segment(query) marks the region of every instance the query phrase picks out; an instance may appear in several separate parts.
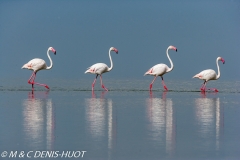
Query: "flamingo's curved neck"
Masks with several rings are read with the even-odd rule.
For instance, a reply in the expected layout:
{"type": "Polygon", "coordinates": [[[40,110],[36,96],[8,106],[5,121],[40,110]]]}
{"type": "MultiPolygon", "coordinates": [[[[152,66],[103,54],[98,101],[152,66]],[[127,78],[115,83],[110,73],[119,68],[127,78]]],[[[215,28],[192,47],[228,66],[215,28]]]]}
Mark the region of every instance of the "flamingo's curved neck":
{"type": "Polygon", "coordinates": [[[218,57],[216,61],[218,72],[216,79],[219,79],[220,77],[220,70],[218,62],[218,57]]]}
{"type": "Polygon", "coordinates": [[[111,65],[109,69],[108,67],[108,71],[111,71],[113,68],[113,64],[111,56],[110,52],[111,54],[111,50],[109,48],[109,52],[110,64],[111,65]]]}
{"type": "Polygon", "coordinates": [[[49,66],[45,69],[51,69],[53,65],[53,63],[51,57],[49,55],[49,50],[48,48],[47,55],[50,61],[50,66],[49,66]]]}
{"type": "Polygon", "coordinates": [[[169,56],[168,52],[169,48],[168,48],[166,52],[168,58],[170,62],[171,67],[169,68],[168,68],[167,72],[169,72],[173,70],[174,66],[172,61],[169,56]]]}

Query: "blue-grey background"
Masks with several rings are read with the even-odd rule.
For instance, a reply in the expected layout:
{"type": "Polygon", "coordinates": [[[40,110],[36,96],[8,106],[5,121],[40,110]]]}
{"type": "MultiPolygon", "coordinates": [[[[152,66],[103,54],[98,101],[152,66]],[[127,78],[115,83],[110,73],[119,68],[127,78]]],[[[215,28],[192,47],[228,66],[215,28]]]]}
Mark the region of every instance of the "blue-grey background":
{"type": "Polygon", "coordinates": [[[28,1],[0,0],[0,157],[3,151],[67,151],[86,150],[87,154],[83,159],[108,159],[120,160],[125,159],[225,159],[239,159],[240,145],[239,141],[240,101],[239,47],[240,37],[240,0],[212,0],[194,1],[186,0],[162,1],[124,0],[106,1],[53,1],[28,1]],[[32,58],[42,58],[50,65],[46,53],[48,46],[54,47],[57,51],[57,56],[51,55],[54,64],[52,70],[38,72],[36,82],[49,84],[50,90],[40,86],[35,87],[35,91],[31,93],[31,86],[27,82],[32,72],[20,68],[32,58]],[[159,63],[170,65],[165,52],[169,45],[175,45],[179,52],[169,51],[175,67],[173,71],[164,76],[169,91],[164,93],[160,78],[154,83],[153,92],[148,92],[149,84],[154,77],[142,75],[152,66],[159,63]],[[112,45],[119,50],[119,54],[112,53],[114,68],[111,72],[103,75],[104,84],[110,91],[105,93],[98,83],[95,87],[95,93],[91,92],[91,84],[95,76],[88,74],[84,74],[86,68],[97,62],[102,62],[110,65],[108,51],[112,45]],[[216,71],[216,59],[219,55],[227,61],[224,65],[220,62],[221,78],[217,81],[209,82],[207,86],[216,88],[220,91],[216,93],[211,92],[203,93],[199,91],[202,82],[191,77],[205,69],[211,68],[216,71]]]}
{"type": "Polygon", "coordinates": [[[159,63],[163,63],[170,65],[165,53],[168,46],[173,45],[178,48],[178,52],[170,51],[170,56],[172,59],[175,67],[173,71],[165,76],[167,80],[190,80],[192,76],[201,71],[209,68],[217,70],[215,61],[218,56],[222,56],[226,61],[225,66],[220,63],[221,77],[222,80],[239,80],[240,76],[238,69],[240,55],[239,51],[240,33],[240,23],[239,19],[240,11],[240,1],[234,0],[194,1],[187,0],[179,1],[175,0],[171,1],[146,1],[142,0],[138,1],[134,0],[130,1],[58,1],[16,1],[0,0],[0,67],[1,79],[9,80],[12,79],[19,79],[18,85],[25,84],[31,73],[25,70],[21,70],[22,65],[34,58],[41,58],[45,60],[49,66],[49,61],[46,54],[47,48],[52,45],[57,51],[57,55],[50,54],[53,60],[54,67],[49,71],[42,71],[38,74],[37,79],[41,77],[46,81],[51,78],[80,80],[83,79],[94,79],[93,75],[84,75],[86,68],[97,62],[103,62],[110,66],[108,51],[111,46],[115,47],[119,50],[119,54],[112,53],[114,68],[110,73],[104,75],[104,79],[112,78],[123,79],[153,79],[149,76],[143,78],[143,74],[152,66],[159,63]]]}

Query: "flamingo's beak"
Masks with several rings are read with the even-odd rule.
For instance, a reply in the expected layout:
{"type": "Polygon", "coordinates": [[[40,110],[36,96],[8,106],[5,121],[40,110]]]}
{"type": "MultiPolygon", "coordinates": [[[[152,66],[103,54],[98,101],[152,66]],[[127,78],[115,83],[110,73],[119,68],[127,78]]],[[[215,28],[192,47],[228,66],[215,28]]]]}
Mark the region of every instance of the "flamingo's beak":
{"type": "Polygon", "coordinates": [[[177,53],[177,48],[175,49],[176,51],[177,53]]]}
{"type": "Polygon", "coordinates": [[[56,55],[56,50],[52,48],[52,52],[56,55]]]}
{"type": "Polygon", "coordinates": [[[117,49],[113,50],[118,54],[118,50],[117,49]]]}
{"type": "Polygon", "coordinates": [[[225,61],[222,57],[221,60],[224,65],[225,63],[225,61]]]}

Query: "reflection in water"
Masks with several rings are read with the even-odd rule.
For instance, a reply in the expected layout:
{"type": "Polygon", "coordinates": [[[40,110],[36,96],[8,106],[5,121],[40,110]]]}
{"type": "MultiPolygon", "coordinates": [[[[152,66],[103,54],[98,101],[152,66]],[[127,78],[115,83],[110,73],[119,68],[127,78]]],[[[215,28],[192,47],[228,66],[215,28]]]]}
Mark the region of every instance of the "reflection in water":
{"type": "Polygon", "coordinates": [[[113,120],[112,122],[113,118],[112,104],[112,100],[108,100],[108,148],[111,149],[112,149],[112,142],[113,128],[113,120]]]}
{"type": "Polygon", "coordinates": [[[95,98],[90,98],[92,99],[87,99],[85,100],[87,107],[86,109],[87,119],[89,130],[91,134],[94,138],[99,138],[104,136],[105,122],[106,117],[105,108],[106,103],[105,99],[95,98]]]}
{"type": "Polygon", "coordinates": [[[31,146],[32,147],[37,149],[42,148],[42,146],[46,144],[46,148],[50,150],[51,150],[53,146],[54,136],[54,116],[53,111],[52,100],[47,98],[46,97],[48,93],[49,92],[38,92],[37,95],[41,97],[42,93],[43,94],[42,98],[35,98],[35,94],[31,92],[31,94],[30,92],[27,100],[26,98],[23,102],[23,115],[24,119],[23,123],[26,140],[31,146]]]}
{"type": "Polygon", "coordinates": [[[153,98],[152,92],[150,92],[150,98],[146,98],[147,108],[147,116],[150,123],[149,126],[150,132],[151,130],[150,134],[153,140],[159,144],[161,144],[165,145],[166,142],[166,152],[171,155],[173,153],[175,146],[175,129],[174,116],[172,100],[170,98],[166,98],[166,93],[168,92],[163,92],[162,97],[163,98],[153,98]]]}
{"type": "Polygon", "coordinates": [[[213,134],[216,136],[216,148],[218,151],[219,147],[220,137],[221,130],[225,129],[224,128],[223,121],[224,121],[223,116],[223,111],[221,110],[220,103],[220,99],[218,98],[198,98],[195,100],[196,108],[196,116],[201,128],[200,131],[202,137],[206,138],[213,134]]]}
{"type": "Polygon", "coordinates": [[[98,141],[102,142],[104,137],[107,136],[108,140],[108,148],[111,149],[113,148],[112,144],[114,133],[114,128],[115,130],[117,129],[113,127],[116,125],[116,121],[114,124],[113,113],[112,99],[104,99],[104,96],[105,92],[102,92],[101,94],[101,98],[94,98],[96,97],[95,93],[91,94],[94,96],[92,98],[86,99],[85,98],[86,108],[86,115],[87,121],[86,119],[87,125],[87,129],[90,133],[90,135],[96,140],[94,141],[98,141]]]}

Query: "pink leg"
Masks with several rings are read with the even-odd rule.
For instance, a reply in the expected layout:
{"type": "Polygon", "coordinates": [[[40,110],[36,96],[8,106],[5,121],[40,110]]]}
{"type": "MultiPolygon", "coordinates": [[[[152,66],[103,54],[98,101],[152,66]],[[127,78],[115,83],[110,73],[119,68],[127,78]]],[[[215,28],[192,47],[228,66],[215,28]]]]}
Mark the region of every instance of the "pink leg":
{"type": "Polygon", "coordinates": [[[200,89],[200,91],[201,89],[204,93],[206,89],[206,84],[207,82],[205,80],[204,82],[200,89]]]}
{"type": "Polygon", "coordinates": [[[201,87],[200,90],[203,90],[203,87],[205,82],[204,82],[201,87]]]}
{"type": "Polygon", "coordinates": [[[34,91],[34,81],[36,74],[34,71],[28,81],[29,84],[32,84],[32,91],[34,91]]]}
{"type": "Polygon", "coordinates": [[[107,91],[108,91],[107,87],[106,89],[103,83],[102,82],[102,76],[100,74],[100,79],[102,88],[106,90],[107,91]]]}
{"type": "Polygon", "coordinates": [[[168,91],[168,89],[165,84],[163,78],[164,77],[160,77],[162,78],[162,83],[165,90],[168,91]]]}
{"type": "Polygon", "coordinates": [[[149,88],[151,92],[152,89],[152,86],[154,82],[157,77],[156,75],[155,77],[151,83],[149,88]]]}
{"type": "Polygon", "coordinates": [[[31,80],[33,77],[34,76],[35,78],[35,73],[34,71],[28,81],[29,84],[32,84],[31,80]]]}
{"type": "Polygon", "coordinates": [[[92,91],[94,91],[94,87],[98,76],[97,74],[96,77],[92,84],[92,91]]]}
{"type": "Polygon", "coordinates": [[[48,89],[49,89],[49,86],[45,84],[42,84],[34,82],[34,84],[38,85],[43,86],[48,89]]]}
{"type": "Polygon", "coordinates": [[[28,81],[29,84],[32,84],[32,90],[34,90],[34,84],[38,85],[43,86],[48,89],[50,88],[45,84],[42,84],[34,82],[36,77],[36,72],[32,72],[34,73],[32,75],[28,81]],[[31,82],[31,80],[32,80],[32,81],[31,82]]]}
{"type": "Polygon", "coordinates": [[[216,92],[217,92],[219,91],[215,88],[211,88],[207,89],[206,86],[207,82],[205,80],[201,88],[200,89],[205,92],[206,90],[210,90],[216,92]]]}

